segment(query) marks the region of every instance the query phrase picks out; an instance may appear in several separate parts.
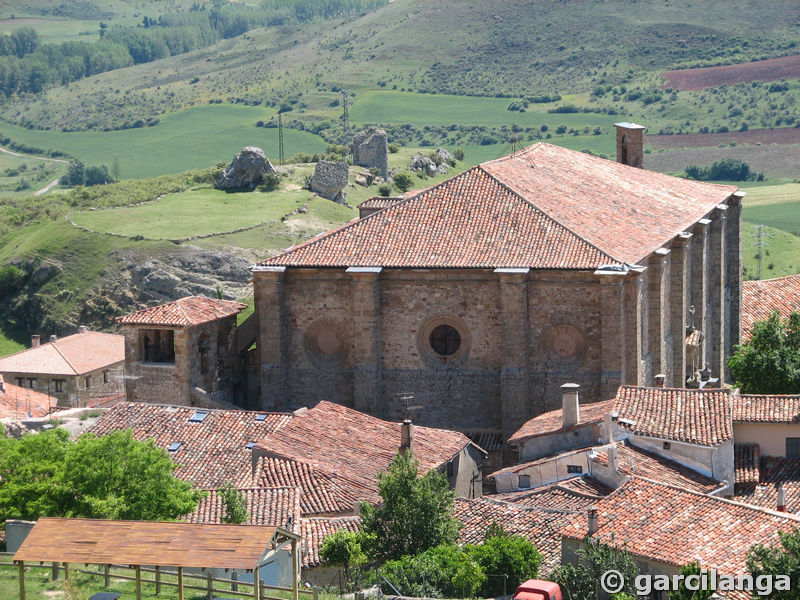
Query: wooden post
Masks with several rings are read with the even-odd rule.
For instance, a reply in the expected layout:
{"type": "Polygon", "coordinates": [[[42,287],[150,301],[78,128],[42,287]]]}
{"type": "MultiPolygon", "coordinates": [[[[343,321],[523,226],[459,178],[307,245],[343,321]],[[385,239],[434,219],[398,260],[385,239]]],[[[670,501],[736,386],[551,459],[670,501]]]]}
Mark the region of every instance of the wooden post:
{"type": "Polygon", "coordinates": [[[18,561],[19,577],[19,592],[20,600],[25,600],[25,578],[24,561],[18,561]]]}
{"type": "Polygon", "coordinates": [[[260,584],[259,569],[257,566],[254,570],[253,575],[254,588],[253,595],[254,600],[260,600],[260,584]]]}
{"type": "Polygon", "coordinates": [[[64,566],[65,580],[68,583],[70,580],[69,563],[65,562],[64,561],[63,566],[64,566]]]}
{"type": "Polygon", "coordinates": [[[298,545],[296,539],[292,539],[291,543],[292,563],[292,587],[293,589],[292,594],[293,600],[299,600],[298,583],[298,568],[299,564],[298,562],[297,551],[298,545]]]}
{"type": "Polygon", "coordinates": [[[179,566],[177,574],[178,580],[178,600],[184,600],[183,576],[183,567],[179,566]]]}
{"type": "Polygon", "coordinates": [[[213,588],[212,575],[210,571],[207,574],[207,596],[208,600],[213,600],[213,588]]]}
{"type": "Polygon", "coordinates": [[[315,585],[312,589],[313,596],[313,600],[318,600],[318,589],[315,585]]]}
{"type": "Polygon", "coordinates": [[[238,579],[238,575],[236,570],[233,570],[231,574],[231,578],[234,583],[231,584],[231,590],[235,592],[236,591],[238,591],[238,585],[236,582],[238,579]]]}
{"type": "Polygon", "coordinates": [[[51,577],[52,581],[56,581],[58,579],[59,573],[59,567],[58,563],[54,561],[52,564],[51,571],[51,577]]]}
{"type": "Polygon", "coordinates": [[[141,600],[141,566],[137,564],[134,568],[135,568],[135,574],[136,580],[135,584],[136,600],[141,600]]]}
{"type": "Polygon", "coordinates": [[[111,565],[108,564],[104,565],[104,587],[109,589],[110,585],[110,566],[111,565]]]}
{"type": "Polygon", "coordinates": [[[160,568],[157,564],[155,567],[155,579],[156,595],[159,595],[161,592],[161,573],[160,568]]]}

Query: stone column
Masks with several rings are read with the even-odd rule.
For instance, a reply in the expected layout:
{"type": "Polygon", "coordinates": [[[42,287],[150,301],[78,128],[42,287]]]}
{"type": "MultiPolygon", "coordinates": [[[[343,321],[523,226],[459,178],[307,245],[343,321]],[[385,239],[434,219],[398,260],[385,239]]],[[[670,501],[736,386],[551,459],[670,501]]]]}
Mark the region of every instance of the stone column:
{"type": "Polygon", "coordinates": [[[689,269],[692,238],[692,233],[683,232],[673,239],[671,246],[670,291],[670,324],[672,363],[671,379],[668,384],[679,389],[685,387],[686,377],[686,347],[685,343],[688,311],[688,302],[690,287],[690,273],[689,269]]]}
{"type": "Polygon", "coordinates": [[[601,400],[613,398],[616,394],[618,388],[624,381],[626,370],[626,357],[625,346],[627,339],[626,331],[624,281],[628,271],[609,268],[594,271],[600,282],[600,360],[601,364],[600,383],[601,400]]]}
{"type": "Polygon", "coordinates": [[[501,401],[503,438],[507,439],[528,419],[532,416],[528,388],[528,356],[529,352],[528,339],[529,332],[528,315],[528,291],[527,280],[529,269],[498,268],[494,271],[499,277],[501,313],[501,401]]]}
{"type": "Polygon", "coordinates": [[[708,297],[708,310],[707,353],[711,367],[712,376],[718,376],[723,381],[725,377],[725,349],[727,345],[726,340],[725,313],[725,287],[726,269],[725,265],[726,221],[727,205],[719,205],[714,211],[709,234],[708,297]]]}
{"type": "Polygon", "coordinates": [[[626,353],[625,360],[624,383],[630,385],[638,385],[642,384],[643,331],[646,321],[642,318],[646,310],[646,300],[643,296],[643,281],[647,276],[642,267],[633,266],[624,281],[625,309],[625,349],[626,353]]]}
{"type": "Polygon", "coordinates": [[[648,336],[651,371],[650,376],[644,383],[650,385],[654,384],[652,377],[657,374],[665,374],[669,375],[671,360],[667,360],[667,354],[669,350],[667,343],[669,335],[669,292],[670,250],[666,248],[659,248],[649,257],[648,268],[648,336]]]}
{"type": "Polygon", "coordinates": [[[707,360],[706,349],[709,345],[707,324],[708,314],[707,306],[708,300],[708,267],[709,231],[710,219],[700,219],[692,230],[694,235],[692,243],[690,271],[691,275],[690,306],[694,306],[694,315],[689,317],[689,324],[702,332],[703,338],[698,354],[698,369],[703,369],[707,360]]]}
{"type": "MultiPolygon", "coordinates": [[[[725,348],[722,360],[726,362],[733,352],[733,347],[741,342],[742,267],[742,244],[741,239],[742,201],[746,192],[737,191],[726,202],[728,206],[725,231],[725,288],[724,292],[725,302],[725,309],[724,322],[726,326],[725,348]]],[[[724,377],[725,381],[730,381],[730,375],[726,366],[724,377]]]]}
{"type": "Polygon", "coordinates": [[[354,409],[373,415],[379,415],[381,388],[381,377],[380,318],[380,274],[382,270],[380,267],[349,267],[346,272],[352,277],[351,293],[352,309],[353,376],[353,391],[354,409]]]}
{"type": "Polygon", "coordinates": [[[255,314],[258,320],[257,348],[260,377],[260,408],[264,410],[273,410],[285,408],[288,398],[289,363],[288,358],[288,333],[286,321],[285,292],[284,287],[285,267],[254,267],[253,272],[255,314]]]}

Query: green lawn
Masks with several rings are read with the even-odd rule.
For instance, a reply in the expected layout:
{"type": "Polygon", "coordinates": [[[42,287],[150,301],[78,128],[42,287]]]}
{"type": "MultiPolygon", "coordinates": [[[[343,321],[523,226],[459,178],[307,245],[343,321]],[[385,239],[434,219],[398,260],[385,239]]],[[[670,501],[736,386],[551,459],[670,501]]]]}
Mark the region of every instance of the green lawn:
{"type": "Polygon", "coordinates": [[[744,206],[749,209],[758,206],[777,204],[782,204],[796,202],[800,202],[800,183],[788,183],[776,185],[766,185],[751,188],[749,183],[742,190],[748,192],[744,200],[744,206]]]}
{"type": "MultiPolygon", "coordinates": [[[[242,147],[250,145],[260,147],[274,160],[278,155],[278,130],[274,128],[260,128],[255,126],[256,121],[268,119],[274,110],[241,105],[215,104],[194,107],[163,116],[157,126],[114,131],[69,132],[30,130],[0,121],[0,133],[16,141],[43,149],[56,148],[89,164],[105,164],[110,168],[114,158],[118,160],[121,178],[140,178],[206,167],[220,161],[229,162],[242,147]]],[[[311,152],[324,151],[327,145],[320,137],[304,131],[284,129],[285,156],[289,157],[300,151],[311,152]]]]}
{"type": "Polygon", "coordinates": [[[39,36],[41,41],[45,43],[58,43],[66,41],[84,41],[91,42],[99,39],[99,25],[97,21],[88,21],[54,17],[45,18],[30,18],[0,19],[0,33],[9,34],[22,27],[33,27],[39,36]]]}
{"type": "MultiPolygon", "coordinates": [[[[780,229],[768,227],[765,231],[766,239],[764,255],[762,265],[762,279],[767,279],[800,273],[800,238],[780,229]]],[[[756,245],[756,234],[755,223],[747,221],[743,223],[742,238],[742,247],[744,274],[745,279],[757,279],[757,259],[758,249],[756,245]]]]}
{"type": "Polygon", "coordinates": [[[749,206],[745,203],[743,210],[743,219],[753,223],[759,223],[791,233],[796,235],[800,235],[800,200],[778,203],[749,206]]]}
{"type": "Polygon", "coordinates": [[[308,190],[277,191],[269,193],[253,192],[230,193],[210,187],[198,189],[169,195],[154,202],[137,206],[75,213],[71,218],[78,224],[96,231],[131,236],[141,235],[150,239],[177,239],[230,231],[268,221],[278,221],[283,216],[301,206],[311,196],[308,190]]]}

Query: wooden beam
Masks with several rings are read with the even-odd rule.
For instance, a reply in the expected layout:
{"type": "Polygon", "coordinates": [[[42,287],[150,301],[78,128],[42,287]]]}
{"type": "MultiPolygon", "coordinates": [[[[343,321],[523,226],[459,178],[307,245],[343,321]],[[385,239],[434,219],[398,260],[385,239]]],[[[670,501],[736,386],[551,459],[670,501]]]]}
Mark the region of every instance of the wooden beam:
{"type": "Polygon", "coordinates": [[[110,585],[110,566],[111,565],[108,564],[104,565],[104,587],[109,589],[110,585]]]}
{"type": "Polygon", "coordinates": [[[70,580],[70,576],[69,565],[68,561],[63,563],[64,568],[65,580],[68,583],[70,580]]]}
{"type": "Polygon", "coordinates": [[[254,594],[253,596],[254,600],[260,600],[260,582],[259,567],[257,566],[254,570],[253,574],[254,580],[254,594]]]}
{"type": "Polygon", "coordinates": [[[18,561],[19,577],[19,584],[20,600],[25,600],[25,578],[24,561],[18,561]]]}
{"type": "Polygon", "coordinates": [[[135,567],[135,572],[136,582],[135,586],[136,594],[136,600],[141,600],[141,566],[137,564],[135,567]]]}
{"type": "Polygon", "coordinates": [[[208,600],[213,600],[213,590],[212,573],[209,571],[207,574],[207,596],[208,600]]]}
{"type": "Polygon", "coordinates": [[[291,542],[292,564],[292,594],[293,600],[299,600],[298,585],[298,563],[297,540],[293,538],[291,542]]]}
{"type": "Polygon", "coordinates": [[[155,579],[156,595],[160,595],[161,591],[161,571],[159,566],[155,566],[155,579]]]}
{"type": "Polygon", "coordinates": [[[184,600],[183,574],[183,567],[178,567],[177,578],[178,576],[178,600],[184,600]]]}

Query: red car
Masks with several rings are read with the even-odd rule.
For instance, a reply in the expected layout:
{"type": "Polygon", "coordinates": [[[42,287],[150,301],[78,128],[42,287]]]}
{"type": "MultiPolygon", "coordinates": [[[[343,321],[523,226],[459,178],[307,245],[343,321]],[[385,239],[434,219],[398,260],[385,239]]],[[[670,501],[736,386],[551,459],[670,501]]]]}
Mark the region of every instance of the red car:
{"type": "Polygon", "coordinates": [[[514,600],[562,600],[562,594],[559,585],[554,582],[543,580],[531,579],[526,581],[518,587],[514,595],[514,600]]]}

